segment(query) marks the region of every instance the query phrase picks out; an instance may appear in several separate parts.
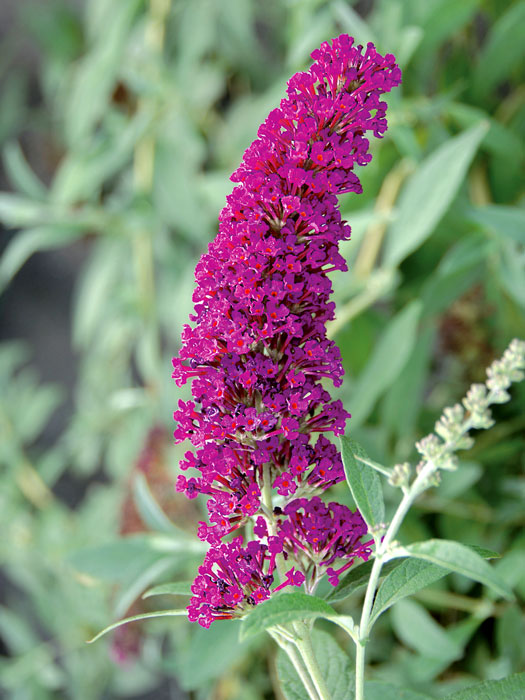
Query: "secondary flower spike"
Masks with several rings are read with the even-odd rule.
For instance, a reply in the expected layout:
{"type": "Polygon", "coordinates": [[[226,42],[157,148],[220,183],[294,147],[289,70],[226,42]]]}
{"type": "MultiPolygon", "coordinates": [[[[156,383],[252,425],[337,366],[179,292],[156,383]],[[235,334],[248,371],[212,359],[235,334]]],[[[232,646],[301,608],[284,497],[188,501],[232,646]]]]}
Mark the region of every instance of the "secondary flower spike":
{"type": "MultiPolygon", "coordinates": [[[[193,596],[188,607],[188,616],[191,621],[198,621],[200,625],[207,628],[217,619],[228,619],[240,616],[249,608],[269,598],[271,594],[270,587],[274,580],[273,573],[276,554],[282,552],[282,544],[275,538],[270,538],[270,546],[253,540],[243,549],[242,544],[242,537],[236,537],[231,542],[218,544],[209,550],[194,582],[191,587],[193,596]]],[[[303,573],[290,569],[285,585],[301,586],[305,579],[303,573]]]]}
{"type": "Polygon", "coordinates": [[[351,566],[357,557],[367,561],[371,553],[372,540],[362,543],[361,539],[367,532],[367,526],[359,512],[352,512],[346,506],[333,502],[326,504],[318,497],[294,499],[283,510],[284,518],[278,518],[278,538],[285,552],[294,557],[300,572],[304,572],[308,591],[313,591],[321,577],[326,573],[331,584],[337,585],[340,575],[351,566]],[[339,563],[339,568],[334,569],[332,565],[339,563]]]}
{"type": "MultiPolygon", "coordinates": [[[[370,162],[368,131],[380,138],[386,130],[386,104],[379,98],[402,80],[393,55],[380,56],[372,45],[353,47],[353,39],[344,34],[311,53],[314,63],[308,71],[295,74],[288,83],[287,96],[259,128],[257,140],[249,147],[231,179],[237,184],[220,215],[219,233],[196,267],[195,311],[183,331],[181,352],[174,360],[173,376],[180,387],[191,378],[193,401],[180,401],[174,416],[178,426],[174,434],[178,442],[189,438],[197,451],[186,453],[180,469],[196,468],[198,476],[179,475],[176,488],[192,498],[201,493],[208,495],[209,523],[200,523],[199,536],[213,546],[254,516],[269,516],[268,494],[288,501],[309,496],[345,479],[340,455],[325,434],[343,435],[348,414],[322,384],[327,377],[339,387],[343,373],[339,349],[326,335],[326,323],[335,316],[329,272],[348,269],[338,250],[339,241],[350,238],[350,227],[341,220],[336,195],[362,189],[353,167],[370,162]]],[[[297,577],[288,578],[297,585],[297,577]]]]}

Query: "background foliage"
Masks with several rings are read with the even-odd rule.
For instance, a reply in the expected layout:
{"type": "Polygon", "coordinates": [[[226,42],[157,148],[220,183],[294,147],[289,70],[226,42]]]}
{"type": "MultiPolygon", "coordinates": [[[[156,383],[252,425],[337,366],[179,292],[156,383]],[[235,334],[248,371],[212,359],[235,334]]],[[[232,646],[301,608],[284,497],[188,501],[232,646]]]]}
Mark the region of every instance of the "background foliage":
{"type": "MultiPolygon", "coordinates": [[[[338,315],[330,331],[342,349],[347,378],[340,395],[353,415],[349,430],[375,460],[390,464],[412,458],[414,440],[430,431],[443,406],[457,401],[513,336],[525,336],[525,216],[520,188],[525,110],[522,67],[525,2],[500,0],[382,0],[355,2],[340,0],[191,0],[85,1],[79,9],[64,0],[21,4],[16,29],[39,55],[37,79],[18,65],[16,41],[4,41],[0,63],[2,112],[0,134],[7,191],[0,193],[0,219],[6,228],[0,265],[3,317],[19,313],[20,287],[15,276],[30,257],[46,261],[64,252],[81,266],[70,301],[70,339],[76,362],[73,386],[42,383],[35,369],[40,345],[9,338],[0,345],[0,509],[2,578],[0,687],[12,699],[140,697],[137,693],[156,692],[155,697],[178,697],[178,686],[195,698],[260,699],[274,697],[276,656],[262,636],[240,643],[236,624],[220,623],[207,632],[176,618],[126,627],[113,639],[87,647],[84,641],[115,618],[157,607],[157,600],[139,598],[154,582],[191,579],[203,555],[194,530],[202,510],[172,492],[182,447],[171,446],[171,413],[182,393],[170,381],[170,358],[177,352],[181,327],[190,312],[194,265],[217,229],[217,216],[231,187],[228,178],[265,116],[283,95],[287,77],[308,64],[309,53],[321,42],[344,31],[397,56],[404,73],[404,85],[389,97],[389,132],[374,148],[374,161],[361,173],[364,195],[343,197],[340,205],[354,232],[344,251],[352,270],[335,278],[338,315]]],[[[517,594],[517,603],[499,602],[479,586],[453,574],[390,609],[378,625],[369,653],[371,675],[435,697],[524,669],[524,445],[523,386],[515,388],[513,403],[497,408],[498,426],[480,437],[456,471],[422,498],[401,532],[401,539],[452,538],[506,553],[496,566],[517,594]]],[[[26,291],[41,319],[39,289],[26,276],[26,291]]],[[[341,606],[351,614],[360,605],[358,595],[341,606]]],[[[56,339],[57,360],[71,351],[56,339]]],[[[336,498],[352,505],[343,486],[336,498]]]]}

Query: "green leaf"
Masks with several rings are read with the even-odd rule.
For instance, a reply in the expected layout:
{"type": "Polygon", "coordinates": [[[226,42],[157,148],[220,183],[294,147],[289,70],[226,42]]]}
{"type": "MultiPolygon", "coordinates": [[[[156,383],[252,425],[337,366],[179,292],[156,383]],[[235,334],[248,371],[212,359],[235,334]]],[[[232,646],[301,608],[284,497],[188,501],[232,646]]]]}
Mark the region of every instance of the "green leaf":
{"type": "Polygon", "coordinates": [[[491,126],[482,141],[482,147],[489,153],[500,156],[507,159],[520,159],[523,149],[522,141],[514,131],[500,123],[495,119],[491,119],[489,114],[482,109],[467,104],[459,103],[452,103],[447,106],[446,111],[452,118],[462,129],[466,129],[486,120],[491,126]]]}
{"type": "Polygon", "coordinates": [[[136,475],[133,484],[133,492],[134,502],[143,521],[150,529],[168,534],[172,534],[176,531],[185,536],[187,535],[173,524],[162,510],[152,494],[144,474],[140,473],[136,475]]]}
{"type": "Polygon", "coordinates": [[[4,644],[12,655],[27,653],[38,644],[38,636],[37,632],[25,618],[22,614],[20,610],[12,610],[0,604],[0,633],[4,644]]]}
{"type": "Polygon", "coordinates": [[[176,647],[176,651],[170,662],[170,671],[175,673],[182,689],[188,691],[207,686],[208,691],[212,683],[225,674],[245,656],[247,649],[266,641],[263,637],[254,639],[250,644],[244,644],[239,641],[239,620],[221,620],[211,625],[210,629],[205,629],[197,625],[186,626],[186,635],[174,635],[174,643],[176,647]]]}
{"type": "Polygon", "coordinates": [[[478,234],[467,236],[460,240],[450,248],[439,262],[436,272],[442,278],[449,279],[451,275],[460,271],[464,273],[466,270],[478,264],[487,254],[491,248],[490,244],[478,234]]]}
{"type": "Polygon", "coordinates": [[[143,594],[141,598],[145,599],[153,596],[164,595],[179,595],[190,596],[192,595],[191,588],[191,581],[177,582],[162,584],[156,586],[150,589],[143,594]]]}
{"type": "MultiPolygon", "coordinates": [[[[98,579],[116,582],[126,585],[138,578],[157,561],[169,554],[173,555],[175,564],[181,555],[190,556],[203,554],[206,548],[202,542],[189,536],[181,537],[151,534],[153,535],[135,535],[123,537],[116,541],[93,547],[77,550],[68,557],[68,561],[76,570],[98,579]]],[[[148,581],[144,587],[152,583],[148,581]]]]}
{"type": "Polygon", "coordinates": [[[366,453],[360,445],[347,436],[341,436],[342,458],[347,482],[355,502],[370,530],[385,520],[385,510],[381,482],[380,478],[375,470],[360,461],[357,457],[367,458],[366,453]]]}
{"type": "Polygon", "coordinates": [[[413,301],[407,305],[390,320],[376,344],[371,358],[353,388],[351,401],[352,411],[352,428],[359,426],[365,421],[377,400],[392,383],[403,369],[409,357],[416,340],[418,323],[422,308],[421,301],[413,301]]]}
{"type": "Polygon", "coordinates": [[[525,238],[525,209],[517,207],[498,205],[488,205],[480,207],[474,207],[468,211],[468,218],[480,224],[483,228],[492,232],[499,237],[508,237],[519,243],[523,243],[525,238]]]}
{"type": "MultiPolygon", "coordinates": [[[[330,634],[322,630],[313,629],[311,635],[315,655],[321,669],[332,700],[353,700],[355,696],[354,688],[355,682],[355,674],[349,657],[340,647],[330,634]]],[[[307,700],[307,695],[303,685],[291,662],[283,649],[279,649],[277,655],[277,672],[280,684],[280,688],[286,700],[307,700]]],[[[430,696],[388,683],[380,681],[366,681],[365,686],[365,694],[366,700],[430,700],[430,696]]]]}
{"type": "Polygon", "coordinates": [[[437,314],[449,308],[453,301],[470,288],[483,273],[485,261],[494,247],[494,242],[487,240],[478,234],[465,237],[450,248],[440,262],[437,268],[423,286],[422,297],[425,316],[437,314]]]}
{"type": "Polygon", "coordinates": [[[385,244],[384,261],[385,265],[395,267],[422,244],[431,234],[442,217],[448,209],[464,179],[469,166],[488,128],[487,123],[481,123],[444,143],[422,162],[404,187],[400,197],[397,216],[389,228],[385,244]]]}
{"type": "Polygon", "coordinates": [[[108,311],[108,300],[114,296],[113,291],[116,284],[121,279],[123,258],[127,247],[127,242],[121,239],[107,238],[99,238],[93,247],[89,260],[84,266],[75,290],[72,337],[75,348],[81,348],[94,340],[101,323],[101,319],[108,311]]]}
{"type": "Polygon", "coordinates": [[[423,560],[413,559],[407,559],[399,564],[383,581],[376,595],[369,624],[369,629],[373,626],[378,617],[392,605],[403,598],[412,595],[416,592],[442,578],[450,572],[450,570],[423,560]]]}
{"type": "Polygon", "coordinates": [[[112,630],[130,622],[153,618],[173,616],[187,616],[187,609],[174,609],[172,610],[166,610],[140,614],[123,619],[116,622],[105,628],[91,639],[86,642],[90,644],[93,643],[112,630]]]}
{"type": "Polygon", "coordinates": [[[420,412],[428,375],[434,351],[436,330],[429,325],[420,331],[410,356],[403,369],[384,397],[382,405],[382,425],[387,428],[404,441],[409,440],[416,432],[417,419],[420,412]],[[402,404],[404,410],[398,410],[402,404]]]}
{"type": "Polygon", "coordinates": [[[5,397],[5,386],[8,381],[10,376],[18,369],[28,362],[31,356],[30,348],[21,340],[5,340],[0,345],[0,385],[5,397]]]}
{"type": "Polygon", "coordinates": [[[17,233],[8,245],[0,261],[0,292],[4,289],[27,260],[35,253],[41,250],[47,250],[63,246],[73,242],[83,235],[83,231],[57,225],[40,226],[22,231],[17,233]]]}
{"type": "Polygon", "coordinates": [[[76,570],[98,579],[118,582],[124,584],[140,576],[142,572],[162,557],[162,553],[153,549],[146,536],[129,536],[116,541],[93,547],[86,548],[75,552],[69,557],[69,561],[76,570]]]}
{"type": "MultiPolygon", "coordinates": [[[[354,696],[354,675],[348,655],[344,653],[337,643],[330,634],[324,631],[313,629],[311,635],[313,648],[316,659],[323,673],[323,677],[331,696],[331,700],[351,700],[354,696]]],[[[286,700],[304,700],[308,697],[305,689],[296,671],[284,650],[279,649],[277,656],[277,671],[282,691],[286,700]]]]}
{"type": "Polygon", "coordinates": [[[369,681],[365,683],[365,694],[366,700],[431,700],[431,696],[420,693],[407,688],[402,688],[386,682],[380,681],[369,681]]]}
{"type": "Polygon", "coordinates": [[[41,221],[47,214],[46,207],[42,202],[15,194],[4,192],[0,192],[0,219],[6,227],[14,228],[28,226],[41,221]]]}
{"type": "Polygon", "coordinates": [[[113,613],[115,617],[121,617],[126,614],[130,607],[142,593],[146,589],[155,581],[167,574],[174,575],[174,569],[176,564],[184,563],[184,559],[179,557],[176,561],[172,555],[165,556],[153,562],[150,566],[146,568],[135,578],[130,581],[127,586],[123,586],[119,589],[118,594],[113,607],[113,613]]]}
{"type": "Polygon", "coordinates": [[[397,602],[392,611],[391,618],[395,633],[406,645],[426,657],[451,661],[460,657],[462,652],[461,646],[453,641],[446,632],[431,616],[424,607],[414,601],[402,600],[397,602]]]}
{"type": "Polygon", "coordinates": [[[18,141],[9,141],[4,148],[4,165],[11,184],[22,193],[31,199],[40,200],[44,199],[46,195],[46,189],[43,184],[35,174],[29,165],[18,141]]]}
{"type": "Polygon", "coordinates": [[[472,548],[454,541],[446,540],[433,539],[415,543],[399,548],[394,556],[411,556],[446,568],[454,572],[462,574],[491,588],[499,595],[510,600],[514,599],[513,593],[504,581],[488,563],[472,548]]]}
{"type": "Polygon", "coordinates": [[[522,700],[525,696],[525,673],[517,673],[501,680],[494,680],[482,682],[471,687],[446,696],[445,700],[522,700]]]}
{"type": "Polygon", "coordinates": [[[525,660],[525,647],[522,642],[525,636],[525,620],[518,604],[512,604],[505,607],[501,615],[496,621],[496,639],[498,656],[507,660],[510,664],[510,670],[517,671],[522,667],[525,660]]]}
{"type": "Polygon", "coordinates": [[[112,90],[117,76],[123,64],[123,53],[140,0],[132,0],[125,3],[115,5],[110,22],[106,25],[103,32],[97,36],[94,44],[77,65],[73,75],[65,111],[65,135],[69,146],[74,147],[86,137],[99,119],[103,117],[112,90]]]}
{"type": "MultiPolygon", "coordinates": [[[[333,603],[340,602],[359,590],[367,586],[374,561],[370,560],[357,566],[351,568],[349,572],[344,576],[336,587],[329,591],[325,598],[328,602],[333,603]]],[[[396,560],[392,560],[383,564],[381,575],[385,576],[399,566],[400,562],[396,560]]]]}
{"type": "Polygon", "coordinates": [[[519,2],[511,5],[505,14],[499,17],[493,27],[489,38],[483,48],[473,79],[473,90],[477,99],[483,98],[500,82],[508,78],[509,73],[515,65],[519,63],[525,54],[525,42],[523,42],[523,28],[525,24],[525,2],[519,2]]]}
{"type": "Polygon", "coordinates": [[[332,4],[332,8],[334,16],[345,30],[355,38],[356,42],[365,45],[369,42],[377,44],[377,40],[369,24],[348,4],[342,0],[336,0],[332,4]]]}
{"type": "Polygon", "coordinates": [[[23,412],[23,418],[20,424],[17,428],[18,433],[24,442],[30,443],[40,435],[46,426],[59,405],[63,403],[64,399],[64,393],[62,387],[51,385],[39,385],[31,387],[32,392],[24,397],[21,384],[22,377],[20,375],[18,384],[20,393],[18,395],[20,402],[20,408],[23,412]]]}
{"type": "Polygon", "coordinates": [[[439,0],[436,2],[418,3],[418,14],[421,14],[421,24],[424,31],[421,48],[426,52],[434,49],[441,43],[459,31],[463,25],[468,22],[481,0],[463,0],[459,2],[452,0],[439,0]]]}
{"type": "Polygon", "coordinates": [[[462,461],[460,468],[454,472],[448,471],[442,473],[441,481],[435,492],[436,496],[444,500],[450,501],[456,498],[466,491],[482,477],[483,470],[480,464],[473,462],[462,461]]]}
{"type": "Polygon", "coordinates": [[[518,244],[511,240],[507,240],[502,243],[498,268],[498,275],[501,284],[507,292],[519,306],[525,307],[525,247],[518,244]]]}
{"type": "Polygon", "coordinates": [[[337,616],[336,611],[330,605],[320,598],[299,592],[285,593],[271,598],[256,606],[252,612],[242,620],[240,638],[244,640],[254,636],[272,626],[284,624],[298,620],[315,619],[321,617],[330,617],[337,616]]]}
{"type": "MultiPolygon", "coordinates": [[[[104,133],[83,148],[78,147],[66,153],[57,170],[50,188],[50,199],[55,203],[71,205],[95,197],[105,181],[119,174],[130,161],[135,145],[151,126],[152,116],[148,113],[140,111],[129,120],[122,119],[110,134],[104,133]]],[[[107,233],[107,224],[99,227],[107,233]]]]}

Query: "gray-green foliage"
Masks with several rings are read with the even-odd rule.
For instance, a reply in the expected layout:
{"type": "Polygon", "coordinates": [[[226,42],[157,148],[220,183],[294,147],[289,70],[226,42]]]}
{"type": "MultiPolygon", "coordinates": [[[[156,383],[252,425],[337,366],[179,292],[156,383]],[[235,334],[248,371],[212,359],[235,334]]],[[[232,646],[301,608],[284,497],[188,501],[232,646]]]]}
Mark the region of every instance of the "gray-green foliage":
{"type": "MultiPolygon", "coordinates": [[[[236,639],[238,624],[207,632],[175,621],[148,622],[147,659],[122,673],[109,660],[104,642],[86,648],[84,643],[147,589],[175,575],[185,581],[192,578],[202,553],[170,527],[147,483],[134,481],[135,500],[143,522],[163,535],[118,539],[123,493],[150,428],[160,424],[170,429],[170,414],[185,390],[176,390],[169,378],[169,364],[190,311],[194,264],[217,228],[217,215],[232,184],[227,180],[263,119],[283,94],[287,77],[307,64],[310,50],[343,30],[398,56],[404,72],[403,88],[389,98],[389,132],[374,148],[374,160],[361,174],[365,194],[342,198],[341,211],[353,226],[353,239],[343,249],[351,270],[334,280],[338,317],[331,330],[341,350],[348,379],[339,394],[354,417],[348,426],[375,463],[394,464],[410,459],[413,442],[430,431],[436,414],[479,377],[480,370],[515,336],[524,337],[524,218],[520,187],[525,108],[521,88],[523,48],[519,32],[524,3],[492,0],[376,0],[365,17],[358,14],[362,5],[345,0],[282,1],[136,0],[121,3],[87,0],[78,14],[66,0],[23,3],[18,24],[39,52],[38,82],[44,103],[36,109],[29,104],[29,77],[11,61],[17,42],[6,42],[0,56],[0,142],[9,189],[0,194],[0,221],[12,231],[0,261],[0,288],[16,291],[16,274],[32,254],[75,244],[82,246],[84,262],[71,304],[71,340],[79,361],[72,414],[62,435],[51,445],[42,435],[65,391],[40,381],[29,363],[38,350],[7,343],[0,350],[0,489],[1,565],[12,586],[0,614],[0,636],[10,656],[1,659],[1,687],[11,698],[101,697],[104,692],[126,696],[154,686],[161,673],[178,674],[183,686],[204,696],[227,673],[226,697],[259,700],[268,689],[264,664],[236,639]],[[75,513],[53,494],[62,475],[88,477],[102,469],[108,485],[93,485],[75,513]],[[40,169],[23,133],[29,127],[59,160],[40,169]],[[171,628],[172,645],[161,660],[162,632],[171,628]],[[198,660],[200,677],[189,672],[198,660]]],[[[370,650],[378,680],[370,681],[369,697],[397,697],[385,679],[407,689],[407,697],[466,692],[466,685],[522,670],[525,659],[518,652],[525,591],[515,571],[523,566],[523,419],[517,407],[524,392],[518,387],[516,402],[498,412],[498,426],[480,437],[466,458],[476,471],[447,473],[442,486],[423,495],[416,508],[435,513],[433,520],[409,518],[400,534],[401,542],[436,538],[480,544],[510,554],[494,567],[517,593],[517,603],[496,603],[463,577],[450,576],[416,593],[445,627],[447,635],[468,654],[445,684],[435,681],[449,661],[428,659],[420,648],[397,646],[398,623],[386,613],[378,623],[379,641],[370,650]],[[495,614],[496,645],[488,632],[475,635],[482,618],[479,604],[495,614]],[[456,624],[446,626],[444,603],[458,606],[456,624]]],[[[353,614],[369,565],[350,570],[327,599],[353,614]]],[[[393,489],[386,488],[384,504],[375,497],[368,516],[381,522],[393,509],[393,489]]],[[[403,574],[401,559],[385,564],[384,599],[390,578],[403,574]]],[[[175,446],[167,459],[173,473],[183,450],[175,446]]],[[[420,569],[436,573],[435,565],[420,559],[420,569]]]]}

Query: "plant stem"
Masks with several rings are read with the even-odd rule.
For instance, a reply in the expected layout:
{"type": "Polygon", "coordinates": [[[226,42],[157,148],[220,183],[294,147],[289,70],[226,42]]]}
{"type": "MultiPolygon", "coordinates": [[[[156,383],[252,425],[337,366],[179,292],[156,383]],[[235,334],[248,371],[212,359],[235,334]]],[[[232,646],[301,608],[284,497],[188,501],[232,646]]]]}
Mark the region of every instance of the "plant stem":
{"type": "Polygon", "coordinates": [[[271,635],[282,649],[286,652],[307,692],[310,700],[320,700],[312,681],[301,659],[293,645],[293,644],[281,638],[280,635],[275,632],[269,630],[271,635]]]}
{"type": "Polygon", "coordinates": [[[354,266],[354,272],[357,278],[366,279],[370,274],[376,262],[387,227],[388,218],[392,211],[402,184],[414,167],[405,160],[403,160],[391,170],[386,177],[376,200],[375,211],[382,216],[379,221],[371,224],[365,234],[354,266]]]}
{"type": "MultiPolygon", "coordinates": [[[[440,452],[432,459],[427,459],[411,485],[406,491],[383,538],[379,543],[376,538],[376,553],[365,596],[359,629],[356,659],[356,689],[355,700],[364,700],[364,677],[366,644],[370,630],[369,626],[371,613],[375,595],[383,564],[388,560],[388,549],[397,533],[407,512],[415,500],[428,486],[428,479],[439,467],[440,461],[447,452],[453,451],[458,442],[472,427],[472,419],[468,416],[463,422],[460,430],[450,442],[443,442],[440,452]]],[[[491,389],[486,398],[486,406],[490,405],[496,397],[496,391],[491,389]]]]}
{"type": "Polygon", "coordinates": [[[428,460],[410,487],[404,495],[381,543],[376,541],[376,555],[368,583],[363,606],[359,630],[359,639],[356,649],[356,675],[355,700],[364,700],[364,679],[366,644],[369,632],[369,623],[375,594],[383,565],[385,561],[385,555],[412,503],[419,494],[428,478],[436,469],[435,464],[428,460]]]}
{"type": "Polygon", "coordinates": [[[15,479],[17,484],[23,494],[32,504],[41,509],[43,509],[51,505],[55,497],[53,493],[31,462],[27,456],[19,439],[12,421],[4,410],[0,409],[0,428],[6,437],[14,443],[16,452],[16,458],[12,461],[16,464],[15,479]]]}
{"type": "Polygon", "coordinates": [[[415,594],[416,599],[421,601],[431,608],[440,608],[460,610],[482,618],[491,617],[497,617],[501,615],[505,607],[497,604],[485,598],[477,599],[443,590],[433,589],[423,589],[415,594]]]}
{"type": "Polygon", "coordinates": [[[334,338],[338,331],[348,323],[352,319],[374,303],[392,287],[394,280],[394,274],[392,270],[383,269],[375,271],[373,275],[368,278],[366,286],[358,295],[352,298],[345,304],[340,309],[336,318],[328,323],[327,330],[327,338],[334,338]]]}
{"type": "MultiPolygon", "coordinates": [[[[295,650],[289,643],[282,640],[275,633],[271,633],[273,637],[287,653],[302,681],[309,695],[312,700],[331,700],[331,697],[314,654],[308,626],[303,622],[296,622],[293,627],[295,633],[293,642],[300,654],[303,663],[302,664],[295,650]]],[[[269,464],[265,464],[263,468],[262,499],[265,509],[272,515],[267,520],[269,535],[275,535],[276,529],[273,511],[272,493],[269,464]]],[[[285,565],[282,553],[276,556],[276,565],[282,583],[286,577],[285,565]]]]}
{"type": "MultiPolygon", "coordinates": [[[[141,226],[135,233],[133,240],[133,250],[143,318],[145,326],[144,333],[145,337],[149,337],[150,351],[155,366],[145,379],[154,396],[159,390],[158,385],[157,368],[161,366],[160,334],[156,312],[155,265],[153,246],[153,232],[149,226],[141,226]]],[[[165,25],[170,12],[171,0],[150,0],[149,16],[145,32],[145,42],[150,54],[150,77],[153,82],[159,79],[159,65],[164,47],[165,25]]],[[[153,189],[155,158],[155,135],[148,131],[135,145],[133,169],[135,189],[139,196],[150,198],[153,189]]],[[[158,111],[157,98],[146,96],[139,99],[139,110],[153,113],[158,111]]]]}
{"type": "Polygon", "coordinates": [[[304,622],[294,623],[294,627],[297,633],[297,638],[295,643],[305,665],[313,682],[319,696],[319,700],[331,700],[331,694],[327,687],[316,659],[312,644],[308,626],[304,622]]]}
{"type": "MultiPolygon", "coordinates": [[[[271,472],[269,463],[263,466],[263,480],[261,492],[262,502],[266,510],[270,514],[266,518],[269,535],[276,535],[276,525],[273,513],[273,505],[271,481],[271,472]]],[[[275,561],[281,584],[286,578],[286,569],[284,559],[282,553],[276,555],[276,559],[275,561]]]]}

